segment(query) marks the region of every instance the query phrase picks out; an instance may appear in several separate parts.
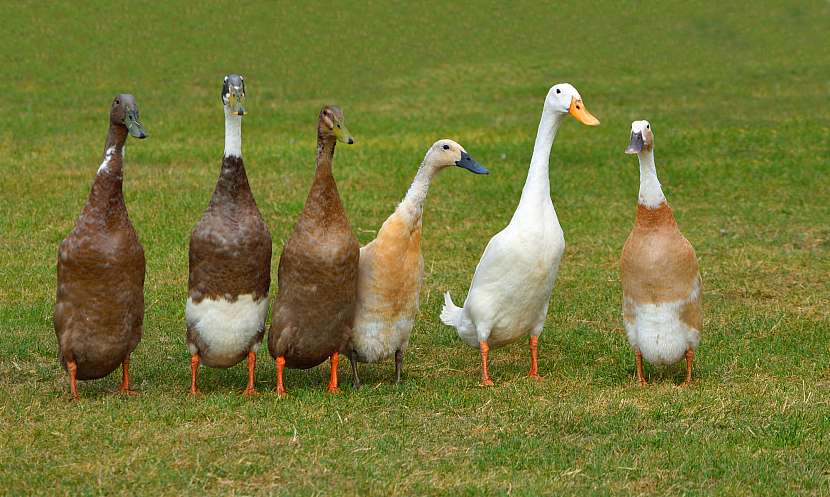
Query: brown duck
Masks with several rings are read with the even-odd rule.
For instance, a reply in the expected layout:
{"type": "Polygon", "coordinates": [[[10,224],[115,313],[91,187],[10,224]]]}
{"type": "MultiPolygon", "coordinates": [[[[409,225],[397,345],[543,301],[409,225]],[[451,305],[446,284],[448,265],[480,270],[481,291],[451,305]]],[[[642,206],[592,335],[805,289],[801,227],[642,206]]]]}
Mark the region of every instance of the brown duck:
{"type": "Polygon", "coordinates": [[[359,246],[345,213],[332,173],[332,163],[336,142],[355,143],[344,124],[342,111],[337,106],[325,106],[320,113],[318,123],[318,138],[316,175],[304,207],[293,232],[283,249],[278,271],[278,293],[275,301],[269,337],[269,350],[277,364],[277,392],[282,395],[286,392],[283,383],[283,367],[310,369],[331,358],[329,392],[337,392],[337,368],[339,355],[349,340],[355,311],[359,254],[359,246]]]}
{"type": "Polygon", "coordinates": [[[122,94],[115,97],[110,110],[110,124],[102,161],[87,202],[71,233],[61,243],[58,250],[56,303],[54,311],[54,325],[57,337],[61,364],[69,373],[72,398],[77,399],[77,380],[104,378],[121,364],[123,371],[120,392],[130,393],[129,372],[130,355],[142,337],[144,298],[145,259],[143,248],[129,219],[122,192],[124,147],[128,134],[141,139],[148,136],[139,121],[138,108],[132,95],[122,94]]]}
{"type": "Polygon", "coordinates": [[[201,362],[210,367],[226,368],[236,365],[247,356],[248,384],[244,394],[254,395],[254,373],[257,351],[263,338],[268,305],[268,294],[270,283],[271,237],[258,209],[249,185],[241,155],[241,123],[244,112],[245,87],[243,77],[232,74],[225,77],[221,95],[225,113],[225,149],[221,172],[208,208],[191,234],[189,256],[189,293],[186,307],[187,345],[191,355],[191,394],[198,394],[196,379],[198,366],[201,362]]]}
{"type": "Polygon", "coordinates": [[[686,377],[684,385],[690,385],[692,378],[692,362],[699,343],[702,329],[701,295],[702,285],[697,258],[693,247],[680,231],[657,178],[654,156],[654,134],[649,121],[633,121],[631,129],[631,141],[625,153],[638,155],[640,167],[640,185],[635,225],[624,245],[621,260],[621,280],[623,291],[623,319],[629,342],[634,350],[637,380],[642,385],[647,385],[643,368],[643,359],[654,365],[670,365],[686,359],[686,377]]]}

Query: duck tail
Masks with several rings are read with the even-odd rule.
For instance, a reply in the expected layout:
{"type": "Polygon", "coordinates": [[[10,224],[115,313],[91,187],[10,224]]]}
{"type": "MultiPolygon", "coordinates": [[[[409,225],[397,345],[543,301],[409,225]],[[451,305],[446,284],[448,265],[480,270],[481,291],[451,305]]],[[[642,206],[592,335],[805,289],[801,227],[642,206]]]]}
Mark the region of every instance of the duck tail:
{"type": "Polygon", "coordinates": [[[458,329],[461,323],[463,313],[463,309],[455,305],[451,297],[449,292],[445,292],[444,297],[445,302],[440,315],[440,318],[443,323],[447,325],[452,326],[458,329]]]}

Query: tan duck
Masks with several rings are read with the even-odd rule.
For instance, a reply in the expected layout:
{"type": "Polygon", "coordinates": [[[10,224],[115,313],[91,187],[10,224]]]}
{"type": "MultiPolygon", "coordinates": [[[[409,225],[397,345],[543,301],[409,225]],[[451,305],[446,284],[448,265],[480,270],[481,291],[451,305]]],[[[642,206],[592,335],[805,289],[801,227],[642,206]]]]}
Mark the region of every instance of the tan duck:
{"type": "Polygon", "coordinates": [[[487,170],[470,157],[462,146],[448,138],[436,142],[429,148],[405,197],[383,224],[375,239],[360,250],[360,257],[356,314],[349,354],[355,388],[359,388],[360,384],[356,362],[375,363],[395,356],[395,384],[400,382],[403,358],[419,306],[419,293],[424,274],[424,267],[421,244],[423,206],[433,177],[447,167],[457,166],[478,174],[488,174],[487,170]]]}
{"type": "Polygon", "coordinates": [[[278,293],[275,300],[268,342],[270,354],[275,358],[277,369],[277,392],[284,396],[283,367],[307,369],[316,366],[330,358],[332,364],[328,391],[337,392],[337,370],[339,355],[349,340],[354,317],[359,255],[359,246],[345,213],[332,172],[332,163],[336,142],[355,143],[345,126],[342,110],[335,106],[326,106],[319,113],[316,175],[304,207],[293,232],[283,248],[278,271],[278,293]]]}
{"type": "Polygon", "coordinates": [[[189,293],[186,307],[187,345],[191,355],[191,394],[198,394],[196,379],[199,363],[212,367],[229,368],[247,357],[248,383],[244,395],[254,395],[254,374],[257,352],[264,334],[270,284],[271,236],[257,206],[249,185],[241,153],[241,124],[244,113],[245,85],[242,76],[231,74],[224,78],[221,96],[225,115],[225,148],[220,175],[208,208],[191,234],[189,254],[189,293]]]}
{"type": "Polygon", "coordinates": [[[635,225],[624,245],[621,260],[621,281],[623,289],[623,317],[628,339],[635,352],[636,374],[640,385],[646,385],[642,362],[643,358],[651,364],[664,365],[674,364],[685,357],[687,370],[684,385],[688,385],[692,378],[692,361],[699,342],[702,325],[701,300],[701,279],[694,248],[680,232],[661,188],[656,172],[654,158],[654,134],[648,121],[636,121],[632,123],[630,143],[625,153],[638,155],[640,168],[640,187],[635,225]]]}
{"type": "Polygon", "coordinates": [[[121,364],[123,371],[120,392],[130,393],[129,368],[130,356],[143,335],[145,259],[143,248],[129,219],[122,190],[124,148],[128,134],[143,140],[147,135],[139,120],[139,112],[133,95],[121,94],[113,100],[109,116],[109,128],[102,161],[87,202],[71,233],[61,243],[58,251],[56,304],[54,311],[54,325],[58,341],[60,363],[69,372],[72,398],[78,399],[77,380],[104,378],[121,364]]]}

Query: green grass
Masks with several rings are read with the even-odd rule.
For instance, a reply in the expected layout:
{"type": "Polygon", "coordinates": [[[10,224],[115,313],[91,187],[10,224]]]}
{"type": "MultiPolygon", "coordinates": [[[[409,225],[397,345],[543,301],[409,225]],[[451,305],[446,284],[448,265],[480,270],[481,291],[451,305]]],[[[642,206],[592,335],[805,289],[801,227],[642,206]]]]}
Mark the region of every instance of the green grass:
{"type": "Polygon", "coordinates": [[[547,2],[495,3],[468,8],[435,2],[310,5],[212,4],[197,8],[189,3],[123,6],[17,3],[5,5],[0,117],[0,494],[11,495],[425,495],[830,495],[830,322],[828,295],[830,216],[828,6],[827,2],[616,4],[542,6],[547,2]],[[243,72],[249,91],[243,148],[254,193],[271,230],[277,256],[304,201],[313,173],[315,116],[323,103],[339,102],[358,144],[338,149],[334,172],[354,229],[365,244],[403,195],[427,147],[439,137],[454,137],[493,173],[485,178],[453,169],[437,177],[427,202],[424,233],[427,277],[401,387],[390,386],[393,364],[362,366],[365,389],[353,392],[345,364],[341,395],[324,394],[326,367],[287,373],[290,395],[282,401],[273,392],[274,364],[264,352],[257,370],[258,398],[244,399],[245,367],[200,372],[203,397],[188,398],[189,366],[183,323],[189,233],[206,206],[220,166],[223,127],[219,93],[222,75],[243,72]],[[150,139],[130,142],[124,178],[128,209],[147,253],[145,336],[132,359],[138,399],[111,396],[119,375],[81,385],[81,402],[70,402],[51,324],[57,243],[73,228],[101,158],[109,100],[123,90],[135,93],[150,139]],[[478,388],[478,355],[438,321],[442,290],[462,299],[485,243],[511,216],[522,187],[544,96],[553,82],[572,81],[603,125],[591,129],[568,121],[560,131],[551,160],[552,195],[569,243],[540,345],[541,384],[526,380],[527,352],[524,342],[494,352],[494,388],[478,388]],[[631,120],[648,118],[655,128],[658,171],[681,228],[696,247],[703,273],[705,326],[693,387],[678,389],[682,371],[647,369],[655,386],[639,389],[633,380],[633,357],[622,330],[617,259],[633,220],[638,184],[637,159],[623,155],[631,120]]]}

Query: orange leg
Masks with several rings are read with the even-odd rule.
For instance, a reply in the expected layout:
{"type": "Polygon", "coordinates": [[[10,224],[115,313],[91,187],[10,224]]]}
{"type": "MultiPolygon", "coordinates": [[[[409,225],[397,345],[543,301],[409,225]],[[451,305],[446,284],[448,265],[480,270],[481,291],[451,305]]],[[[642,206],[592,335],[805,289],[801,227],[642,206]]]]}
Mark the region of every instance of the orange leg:
{"type": "Polygon", "coordinates": [[[641,386],[647,386],[647,382],[644,376],[643,364],[642,359],[642,355],[640,351],[636,349],[635,354],[635,359],[637,379],[641,386]]]}
{"type": "Polygon", "coordinates": [[[70,387],[71,393],[73,400],[78,400],[77,383],[77,364],[73,361],[67,361],[67,367],[70,377],[70,387]]]}
{"type": "Polygon", "coordinates": [[[337,372],[339,361],[339,353],[335,351],[330,357],[331,364],[330,379],[327,389],[329,393],[339,393],[338,384],[337,372]]]}
{"type": "Polygon", "coordinates": [[[480,344],[480,349],[482,365],[482,375],[481,384],[485,386],[491,386],[494,384],[489,374],[488,367],[488,360],[489,346],[486,342],[482,341],[480,344]]]}
{"type": "Polygon", "coordinates": [[[199,394],[199,390],[197,386],[196,380],[197,372],[200,362],[200,357],[198,353],[192,355],[191,360],[191,379],[192,377],[191,386],[191,395],[195,395],[199,394]]]}
{"type": "Polygon", "coordinates": [[[687,351],[685,355],[686,360],[687,372],[686,378],[682,386],[690,386],[692,379],[692,364],[694,356],[694,350],[690,348],[687,351]]]}
{"type": "Polygon", "coordinates": [[[276,391],[281,397],[287,394],[286,390],[283,384],[283,370],[285,366],[285,360],[284,356],[279,356],[276,360],[276,374],[277,382],[276,391]]]}
{"type": "Polygon", "coordinates": [[[130,395],[137,395],[137,392],[130,389],[129,372],[130,357],[128,355],[122,363],[122,382],[119,388],[119,393],[130,395]]]}
{"type": "Polygon", "coordinates": [[[538,373],[537,359],[537,355],[538,337],[534,336],[530,336],[529,343],[531,362],[530,370],[528,376],[534,379],[541,379],[538,373]]]}
{"type": "Polygon", "coordinates": [[[247,358],[248,374],[248,382],[247,387],[243,393],[243,395],[250,396],[255,395],[254,380],[254,374],[256,362],[256,353],[253,351],[249,351],[247,358]]]}

